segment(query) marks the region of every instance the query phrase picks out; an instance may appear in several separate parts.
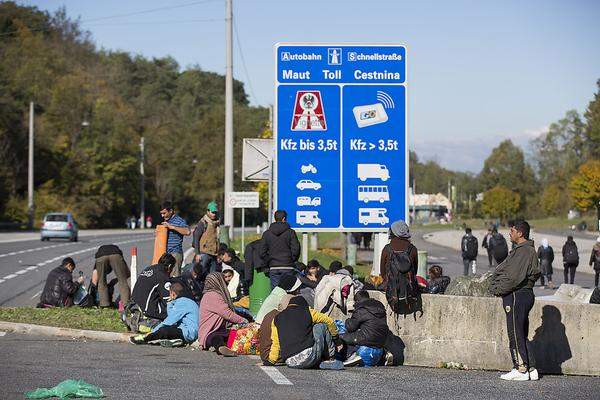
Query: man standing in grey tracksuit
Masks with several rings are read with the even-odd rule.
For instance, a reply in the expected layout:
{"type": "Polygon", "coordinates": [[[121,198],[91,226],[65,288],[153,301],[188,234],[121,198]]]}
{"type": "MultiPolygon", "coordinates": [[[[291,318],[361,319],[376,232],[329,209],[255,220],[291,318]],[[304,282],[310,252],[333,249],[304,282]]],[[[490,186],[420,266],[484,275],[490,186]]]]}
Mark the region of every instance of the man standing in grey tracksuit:
{"type": "Polygon", "coordinates": [[[498,266],[494,272],[490,286],[490,292],[496,296],[502,297],[503,304],[506,315],[509,346],[514,367],[510,372],[500,377],[505,380],[514,380],[521,381],[538,379],[538,373],[530,359],[530,354],[527,347],[527,343],[529,324],[529,314],[534,304],[535,298],[533,291],[534,285],[540,275],[537,255],[533,242],[529,238],[530,226],[526,221],[516,220],[510,230],[510,238],[515,246],[506,259],[498,266]]]}

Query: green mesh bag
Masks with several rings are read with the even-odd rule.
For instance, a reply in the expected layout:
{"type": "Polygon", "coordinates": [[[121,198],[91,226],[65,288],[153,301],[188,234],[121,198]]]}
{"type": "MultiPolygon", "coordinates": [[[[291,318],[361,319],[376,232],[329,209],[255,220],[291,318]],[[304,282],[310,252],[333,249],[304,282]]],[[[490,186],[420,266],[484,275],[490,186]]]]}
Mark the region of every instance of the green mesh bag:
{"type": "Polygon", "coordinates": [[[41,388],[25,393],[26,397],[30,399],[43,399],[57,397],[60,399],[85,398],[100,398],[104,397],[102,389],[94,385],[88,383],[82,380],[66,380],[51,389],[41,388]]]}

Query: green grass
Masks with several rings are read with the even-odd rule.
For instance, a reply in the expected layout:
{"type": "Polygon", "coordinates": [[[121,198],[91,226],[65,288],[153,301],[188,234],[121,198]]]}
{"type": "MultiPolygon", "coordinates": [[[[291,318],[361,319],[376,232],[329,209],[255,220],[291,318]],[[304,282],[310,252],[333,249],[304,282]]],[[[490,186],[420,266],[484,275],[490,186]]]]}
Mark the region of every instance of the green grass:
{"type": "Polygon", "coordinates": [[[117,309],[83,308],[78,307],[41,309],[26,307],[18,308],[0,308],[0,321],[22,323],[67,328],[93,330],[115,332],[127,332],[125,325],[121,322],[117,309]]]}

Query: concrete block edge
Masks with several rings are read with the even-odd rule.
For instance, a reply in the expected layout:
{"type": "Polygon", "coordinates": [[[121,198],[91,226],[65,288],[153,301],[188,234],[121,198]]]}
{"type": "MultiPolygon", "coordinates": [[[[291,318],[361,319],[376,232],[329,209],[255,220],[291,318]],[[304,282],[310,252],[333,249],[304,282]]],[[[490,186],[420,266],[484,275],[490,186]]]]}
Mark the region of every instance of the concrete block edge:
{"type": "Polygon", "coordinates": [[[67,337],[75,339],[86,339],[98,341],[121,342],[127,342],[130,335],[132,334],[124,333],[76,329],[56,327],[41,325],[19,323],[0,321],[0,331],[4,331],[16,333],[35,335],[50,336],[67,337]]]}

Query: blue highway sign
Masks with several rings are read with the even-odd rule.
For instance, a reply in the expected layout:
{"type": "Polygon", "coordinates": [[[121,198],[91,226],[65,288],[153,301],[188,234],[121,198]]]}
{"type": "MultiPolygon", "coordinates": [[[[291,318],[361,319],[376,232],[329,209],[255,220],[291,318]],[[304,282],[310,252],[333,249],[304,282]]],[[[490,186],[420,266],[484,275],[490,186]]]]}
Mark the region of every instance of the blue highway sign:
{"type": "Polygon", "coordinates": [[[396,219],[407,219],[408,151],[406,124],[406,48],[400,45],[296,44],[281,43],[275,46],[277,62],[274,136],[276,145],[275,196],[275,208],[287,210],[290,226],[302,231],[385,231],[396,219]]]}

